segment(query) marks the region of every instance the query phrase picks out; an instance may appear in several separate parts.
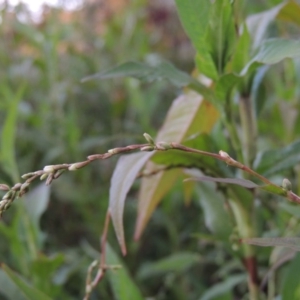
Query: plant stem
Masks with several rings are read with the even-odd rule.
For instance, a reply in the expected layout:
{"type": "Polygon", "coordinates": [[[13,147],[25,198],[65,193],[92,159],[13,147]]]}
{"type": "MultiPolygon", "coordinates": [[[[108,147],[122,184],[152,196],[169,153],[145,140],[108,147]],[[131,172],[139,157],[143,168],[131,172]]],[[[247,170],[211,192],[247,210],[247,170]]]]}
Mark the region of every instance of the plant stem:
{"type": "Polygon", "coordinates": [[[257,133],[257,129],[254,110],[251,102],[251,98],[248,96],[243,96],[240,98],[239,105],[241,122],[242,130],[242,138],[245,162],[248,166],[252,166],[252,164],[256,154],[256,145],[257,133]]]}
{"type": "MultiPolygon", "coordinates": [[[[241,203],[240,198],[237,194],[233,192],[230,200],[229,201],[237,226],[239,234],[242,238],[250,238],[255,236],[255,232],[254,227],[251,221],[251,217],[253,206],[253,202],[251,201],[249,210],[248,206],[250,205],[245,205],[245,203],[241,203]]],[[[250,297],[250,300],[259,300],[259,282],[257,268],[257,263],[255,255],[255,249],[250,245],[243,242],[243,257],[242,261],[248,274],[248,285],[250,297]]],[[[248,198],[246,194],[244,198],[248,198]]],[[[251,199],[243,199],[245,200],[253,200],[251,199]]],[[[246,201],[244,202],[250,202],[246,201]]]]}
{"type": "Polygon", "coordinates": [[[243,156],[240,139],[235,125],[235,120],[233,119],[232,108],[230,93],[228,93],[226,97],[226,101],[222,115],[222,121],[228,131],[232,145],[233,149],[234,149],[237,156],[237,159],[241,162],[243,162],[243,156]]]}

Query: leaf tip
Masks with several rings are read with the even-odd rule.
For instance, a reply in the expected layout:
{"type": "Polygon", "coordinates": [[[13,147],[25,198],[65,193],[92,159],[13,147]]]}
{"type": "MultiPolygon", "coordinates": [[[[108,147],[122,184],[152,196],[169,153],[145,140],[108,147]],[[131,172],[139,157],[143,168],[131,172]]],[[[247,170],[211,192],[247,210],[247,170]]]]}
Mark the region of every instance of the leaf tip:
{"type": "Polygon", "coordinates": [[[138,223],[140,222],[137,222],[137,223],[134,235],[134,240],[137,241],[139,240],[141,236],[141,232],[142,232],[140,227],[138,223]]]}
{"type": "Polygon", "coordinates": [[[127,252],[126,246],[124,246],[126,245],[122,246],[121,251],[122,251],[122,255],[125,256],[126,256],[127,252]]]}

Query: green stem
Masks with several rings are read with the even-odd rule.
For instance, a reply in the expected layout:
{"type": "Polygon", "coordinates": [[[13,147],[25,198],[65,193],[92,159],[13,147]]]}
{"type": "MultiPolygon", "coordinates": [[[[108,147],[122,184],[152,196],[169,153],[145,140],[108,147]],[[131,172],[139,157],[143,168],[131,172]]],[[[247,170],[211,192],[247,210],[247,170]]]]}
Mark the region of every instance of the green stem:
{"type": "Polygon", "coordinates": [[[221,117],[222,117],[222,121],[228,131],[233,148],[235,150],[238,161],[243,162],[244,162],[244,159],[241,144],[240,138],[239,138],[236,125],[232,115],[232,111],[231,98],[229,93],[226,98],[225,110],[224,111],[221,117]]]}
{"type": "Polygon", "coordinates": [[[236,153],[238,161],[243,162],[243,155],[239,138],[237,132],[235,125],[234,127],[234,123],[232,120],[228,120],[225,116],[223,119],[223,121],[229,133],[231,142],[234,149],[236,153]]]}
{"type": "MultiPolygon", "coordinates": [[[[239,189],[233,188],[231,190],[229,203],[233,213],[237,226],[240,237],[245,238],[250,238],[255,236],[255,231],[252,220],[253,201],[252,197],[253,196],[244,191],[241,195],[239,189]],[[243,197],[243,203],[239,200],[243,197]]],[[[258,273],[257,270],[257,265],[255,251],[254,247],[248,244],[243,243],[242,247],[243,253],[243,263],[247,271],[248,275],[248,286],[249,290],[250,300],[257,300],[260,298],[258,273]]]]}
{"type": "Polygon", "coordinates": [[[244,159],[245,164],[251,167],[256,154],[256,149],[257,129],[255,115],[253,107],[251,100],[249,96],[245,96],[240,98],[239,107],[240,111],[240,115],[242,130],[242,139],[245,161],[244,159]]]}

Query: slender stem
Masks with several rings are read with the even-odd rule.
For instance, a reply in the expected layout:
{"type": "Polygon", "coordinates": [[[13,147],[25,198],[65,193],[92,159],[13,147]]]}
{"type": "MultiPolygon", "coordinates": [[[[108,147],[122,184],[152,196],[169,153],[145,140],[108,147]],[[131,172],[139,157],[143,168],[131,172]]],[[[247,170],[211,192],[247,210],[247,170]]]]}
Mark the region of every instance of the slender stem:
{"type": "Polygon", "coordinates": [[[101,248],[100,263],[97,262],[99,261],[95,261],[89,266],[86,282],[86,292],[83,300],[88,300],[90,297],[91,293],[93,290],[98,284],[104,276],[107,269],[112,267],[108,266],[105,264],[106,256],[106,246],[107,236],[110,220],[110,215],[109,211],[107,211],[105,221],[103,232],[101,238],[101,248]],[[97,265],[98,263],[99,265],[98,270],[96,275],[93,281],[92,282],[91,276],[92,278],[91,274],[93,270],[97,265]]]}
{"type": "Polygon", "coordinates": [[[222,161],[231,166],[238,168],[262,181],[267,185],[273,187],[276,191],[276,195],[280,189],[280,194],[291,201],[300,204],[300,197],[291,191],[283,188],[273,183],[263,176],[259,174],[250,168],[231,158],[228,154],[221,150],[218,154],[187,147],[177,143],[170,143],[160,142],[154,145],[152,144],[142,144],[130,145],[125,147],[115,148],[110,150],[106,153],[102,154],[96,154],[88,156],[88,160],[69,164],[65,164],[45,166],[44,169],[22,175],[22,178],[27,180],[23,183],[17,183],[4,195],[0,201],[0,218],[2,213],[8,209],[16,197],[22,197],[28,190],[29,185],[39,176],[42,180],[47,178],[46,183],[49,186],[55,178],[56,180],[65,170],[74,171],[84,167],[95,160],[103,160],[118,154],[122,154],[136,150],[148,151],[159,150],[163,151],[173,149],[211,157],[222,161]]]}
{"type": "Polygon", "coordinates": [[[239,161],[243,162],[243,155],[240,140],[232,114],[232,110],[230,104],[230,99],[229,94],[226,100],[225,110],[223,114],[222,115],[222,120],[230,136],[230,140],[234,149],[236,154],[239,161]]]}
{"type": "Polygon", "coordinates": [[[220,154],[212,153],[192,148],[187,147],[180,144],[175,143],[171,143],[172,147],[172,149],[182,150],[182,151],[200,154],[206,156],[212,157],[219,160],[223,161],[229,165],[240,169],[256,177],[266,184],[271,185],[278,186],[273,183],[263,176],[259,174],[250,168],[235,160],[230,157],[226,152],[220,150],[220,154]]]}
{"type": "Polygon", "coordinates": [[[101,254],[100,267],[101,265],[103,266],[105,265],[106,253],[106,244],[108,231],[110,220],[110,213],[108,210],[106,214],[104,229],[103,232],[101,239],[101,254]]]}
{"type": "Polygon", "coordinates": [[[251,98],[248,96],[243,96],[240,98],[239,105],[241,122],[242,130],[242,137],[245,161],[247,165],[251,166],[255,157],[256,153],[257,128],[253,106],[251,102],[251,98]]]}

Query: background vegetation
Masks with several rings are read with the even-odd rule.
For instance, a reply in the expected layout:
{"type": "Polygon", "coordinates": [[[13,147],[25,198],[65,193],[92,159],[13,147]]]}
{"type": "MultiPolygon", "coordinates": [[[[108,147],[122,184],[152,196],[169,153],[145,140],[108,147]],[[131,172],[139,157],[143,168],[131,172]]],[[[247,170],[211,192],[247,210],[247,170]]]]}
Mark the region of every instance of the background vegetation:
{"type": "MultiPolygon", "coordinates": [[[[132,1],[92,1],[75,11],[67,11],[62,8],[45,7],[39,20],[34,20],[25,5],[12,8],[7,3],[1,6],[0,83],[0,123],[1,133],[0,156],[0,182],[10,185],[20,181],[20,175],[51,165],[81,161],[90,154],[103,153],[112,148],[133,144],[144,143],[143,132],[156,136],[174,99],[182,93],[182,85],[166,80],[140,80],[133,78],[119,78],[81,82],[82,78],[127,61],[140,61],[148,65],[156,65],[168,60],[179,69],[198,78],[201,73],[214,79],[210,69],[196,56],[197,70],[193,59],[199,51],[195,42],[193,47],[180,23],[175,4],[136,0],[132,1]]],[[[122,264],[122,270],[110,270],[91,295],[90,299],[209,299],[300,299],[299,279],[300,256],[293,250],[282,248],[257,248],[258,276],[263,283],[258,293],[250,293],[247,284],[247,273],[241,259],[240,231],[233,219],[228,216],[222,193],[225,188],[203,183],[183,183],[181,174],[156,209],[139,240],[134,242],[139,180],[134,184],[127,197],[124,216],[127,256],[122,259],[114,231],[109,231],[108,261],[114,264],[122,264]]],[[[99,241],[109,200],[110,180],[118,159],[113,158],[89,165],[77,172],[64,174],[49,187],[37,181],[23,199],[16,200],[9,211],[4,214],[0,224],[0,299],[80,299],[84,297],[87,270],[91,262],[99,256],[99,241]]],[[[277,64],[267,63],[239,82],[235,82],[235,90],[231,91],[231,83],[219,90],[224,99],[230,98],[230,127],[223,127],[222,114],[212,113],[207,117],[212,123],[204,138],[189,145],[195,148],[208,145],[202,141],[209,137],[209,151],[216,152],[221,149],[240,159],[280,186],[284,177],[290,178],[295,194],[300,194],[299,176],[300,120],[299,112],[300,80],[300,66],[295,54],[287,53],[286,59],[277,64]],[[256,115],[255,124],[258,134],[255,152],[243,143],[246,132],[240,121],[239,101],[241,96],[250,98],[256,115]],[[232,126],[244,151],[240,157],[230,132],[232,126]]],[[[258,14],[251,23],[258,26],[246,36],[247,29],[238,39],[243,59],[231,61],[226,71],[240,72],[253,55],[249,49],[262,43],[262,37],[299,39],[299,3],[292,1],[279,8],[280,1],[237,1],[233,13],[241,28],[249,15],[258,14]]],[[[250,220],[256,237],[298,236],[299,230],[300,208],[275,195],[261,192],[253,194],[253,204],[255,211],[250,220]]],[[[235,27],[223,33],[222,43],[228,45],[235,35],[235,27]]],[[[235,52],[227,49],[222,61],[227,63],[235,52]]],[[[168,165],[163,156],[156,156],[156,162],[168,165]]],[[[217,76],[226,75],[222,65],[217,76]]],[[[227,10],[227,1],[219,1],[227,10]]],[[[237,171],[231,177],[243,177],[237,171]]],[[[210,165],[198,169],[210,170],[210,165]]],[[[228,107],[224,105],[221,111],[225,112],[228,107]]],[[[215,45],[212,33],[211,45],[215,45]]]]}

